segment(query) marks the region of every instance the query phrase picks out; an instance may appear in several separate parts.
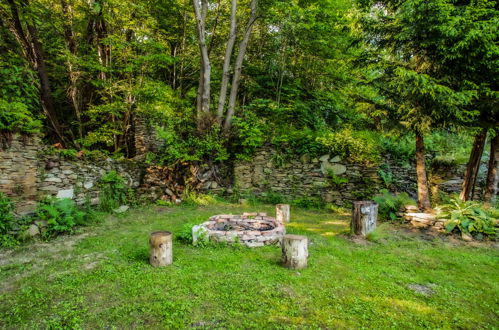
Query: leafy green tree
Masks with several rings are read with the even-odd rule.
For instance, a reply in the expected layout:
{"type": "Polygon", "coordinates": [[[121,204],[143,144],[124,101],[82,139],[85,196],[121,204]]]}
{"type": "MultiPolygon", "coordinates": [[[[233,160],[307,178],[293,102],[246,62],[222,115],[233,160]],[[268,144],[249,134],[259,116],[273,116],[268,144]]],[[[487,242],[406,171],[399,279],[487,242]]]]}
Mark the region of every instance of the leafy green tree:
{"type": "Polygon", "coordinates": [[[363,22],[366,33],[366,40],[372,51],[370,57],[377,74],[372,81],[386,99],[386,103],[399,122],[416,134],[416,166],[418,189],[418,206],[423,209],[431,209],[425,163],[424,135],[434,128],[445,128],[467,123],[476,117],[477,111],[469,106],[477,95],[476,90],[452,84],[449,71],[442,60],[446,51],[442,46],[447,40],[447,36],[442,32],[452,18],[454,3],[447,0],[432,1],[412,0],[410,1],[387,1],[371,4],[363,22]]]}

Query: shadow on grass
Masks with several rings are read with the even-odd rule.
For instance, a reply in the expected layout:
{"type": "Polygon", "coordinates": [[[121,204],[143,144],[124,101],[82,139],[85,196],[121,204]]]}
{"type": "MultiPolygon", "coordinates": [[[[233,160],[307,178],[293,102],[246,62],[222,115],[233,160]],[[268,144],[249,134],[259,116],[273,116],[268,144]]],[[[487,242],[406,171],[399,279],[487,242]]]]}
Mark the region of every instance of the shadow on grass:
{"type": "Polygon", "coordinates": [[[127,261],[133,262],[134,263],[145,264],[149,264],[149,253],[148,248],[142,247],[138,248],[130,249],[127,251],[125,251],[124,255],[127,261]]]}

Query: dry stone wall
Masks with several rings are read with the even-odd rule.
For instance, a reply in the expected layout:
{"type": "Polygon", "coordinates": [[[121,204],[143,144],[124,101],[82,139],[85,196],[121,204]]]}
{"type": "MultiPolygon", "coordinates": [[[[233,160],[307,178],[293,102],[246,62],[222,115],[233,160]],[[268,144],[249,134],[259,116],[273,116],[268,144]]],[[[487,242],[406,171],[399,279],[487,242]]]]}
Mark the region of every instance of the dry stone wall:
{"type": "Polygon", "coordinates": [[[38,137],[34,136],[24,136],[15,134],[11,135],[5,135],[0,147],[0,191],[13,199],[24,201],[20,207],[29,207],[35,204],[32,201],[36,199],[38,193],[37,186],[38,163],[37,154],[40,149],[40,141],[38,137]]]}
{"type": "MultiPolygon", "coordinates": [[[[388,159],[382,164],[375,166],[369,166],[361,164],[353,164],[333,155],[325,155],[315,158],[305,155],[298,158],[283,162],[275,162],[280,158],[276,156],[276,152],[268,147],[258,151],[251,161],[241,161],[236,163],[234,167],[234,186],[243,191],[250,191],[258,194],[268,191],[272,191],[291,196],[302,197],[319,197],[324,201],[342,205],[349,202],[370,197],[381,189],[386,188],[393,192],[407,192],[411,197],[416,197],[416,172],[413,166],[403,166],[392,164],[388,159]]],[[[438,197],[438,191],[451,193],[460,191],[464,173],[464,165],[456,166],[446,165],[443,169],[441,165],[436,164],[429,168],[429,173],[431,188],[434,197],[438,197]]],[[[479,196],[484,179],[486,166],[483,166],[478,179],[478,184],[475,194],[479,196]]]]}
{"type": "Polygon", "coordinates": [[[80,159],[68,160],[53,156],[44,155],[43,148],[39,138],[35,136],[30,137],[14,134],[2,144],[0,151],[0,191],[4,193],[15,200],[18,213],[26,213],[34,210],[37,201],[43,196],[49,195],[72,198],[78,203],[84,203],[88,197],[93,203],[97,203],[99,191],[98,181],[103,174],[115,169],[120,175],[124,177],[127,185],[131,188],[139,187],[142,170],[136,163],[129,161],[120,161],[109,159],[94,161],[80,159]]]}
{"type": "Polygon", "coordinates": [[[323,200],[341,205],[346,202],[364,198],[373,194],[380,188],[382,183],[377,172],[379,168],[345,162],[339,157],[330,155],[314,158],[304,155],[298,159],[291,160],[280,164],[275,161],[275,152],[271,149],[261,149],[255,156],[252,161],[240,162],[236,163],[234,169],[234,184],[238,189],[260,193],[267,191],[274,191],[286,195],[300,197],[319,197],[323,200]]]}

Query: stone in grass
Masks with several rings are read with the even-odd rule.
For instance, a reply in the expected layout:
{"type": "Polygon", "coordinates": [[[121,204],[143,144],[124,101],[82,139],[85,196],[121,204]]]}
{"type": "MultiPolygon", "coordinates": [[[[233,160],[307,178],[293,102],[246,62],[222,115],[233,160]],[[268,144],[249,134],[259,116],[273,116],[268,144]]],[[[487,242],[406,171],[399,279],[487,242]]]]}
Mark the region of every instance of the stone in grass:
{"type": "Polygon", "coordinates": [[[429,297],[435,294],[435,290],[433,288],[437,285],[433,284],[424,285],[422,284],[412,283],[408,285],[407,288],[415,292],[424,296],[429,297]]]}
{"type": "Polygon", "coordinates": [[[40,235],[40,231],[37,225],[33,224],[32,223],[26,231],[25,230],[25,235],[29,237],[34,237],[38,235],[40,235]]]}
{"type": "Polygon", "coordinates": [[[198,242],[207,242],[209,239],[208,231],[204,226],[198,225],[196,225],[192,227],[192,241],[194,245],[198,244],[198,242]]]}
{"type": "Polygon", "coordinates": [[[122,205],[116,209],[112,210],[116,213],[125,213],[129,208],[129,206],[127,205],[122,205]]]}

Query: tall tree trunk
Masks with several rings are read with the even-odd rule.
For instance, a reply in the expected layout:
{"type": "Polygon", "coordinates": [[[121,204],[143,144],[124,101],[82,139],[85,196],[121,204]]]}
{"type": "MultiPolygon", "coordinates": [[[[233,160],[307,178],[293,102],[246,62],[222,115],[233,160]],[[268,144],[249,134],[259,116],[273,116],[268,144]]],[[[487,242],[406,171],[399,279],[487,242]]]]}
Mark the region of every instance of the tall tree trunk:
{"type": "Polygon", "coordinates": [[[416,167],[417,179],[418,201],[418,207],[425,211],[431,209],[431,205],[429,195],[429,190],[427,176],[426,171],[425,158],[425,154],[424,137],[420,132],[416,132],[416,167]]]}
{"type": "Polygon", "coordinates": [[[460,199],[464,201],[470,200],[473,198],[472,194],[475,184],[480,166],[480,162],[483,152],[486,140],[487,133],[487,129],[482,129],[475,137],[474,143],[471,152],[468,163],[466,169],[465,176],[463,181],[462,188],[460,195],[460,199]]]}
{"type": "MultiPolygon", "coordinates": [[[[9,28],[20,45],[22,46],[24,55],[38,75],[40,85],[39,89],[41,102],[43,110],[57,138],[60,142],[64,141],[61,128],[59,122],[55,109],[51,93],[51,89],[45,62],[43,48],[38,38],[38,32],[33,22],[25,21],[26,29],[25,33],[15,0],[7,0],[9,4],[12,16],[12,20],[8,22],[9,28]]],[[[26,0],[22,3],[26,6],[29,6],[29,2],[26,0]]]]}
{"type": "Polygon", "coordinates": [[[494,206],[497,201],[497,195],[499,191],[499,132],[496,132],[495,136],[491,141],[490,157],[488,164],[488,172],[485,189],[484,196],[484,200],[486,204],[494,206]]]}
{"type": "Polygon", "coordinates": [[[228,85],[230,77],[230,65],[233,49],[236,39],[236,31],[237,25],[236,18],[237,0],[232,0],[231,8],[230,23],[230,30],[229,37],[225,54],[223,68],[223,73],[220,92],[217,113],[217,119],[220,124],[223,117],[227,92],[228,85]]]}
{"type": "Polygon", "coordinates": [[[239,46],[239,50],[237,58],[235,63],[234,72],[229,100],[228,108],[224,126],[224,130],[228,131],[230,128],[232,123],[232,119],[235,111],[235,107],[237,98],[238,89],[240,81],[243,62],[253,25],[257,18],[257,8],[258,0],[252,0],[250,6],[251,10],[250,17],[247,24],[242,40],[239,46]]]}
{"type": "MultiPolygon", "coordinates": [[[[72,104],[78,123],[78,136],[81,140],[83,136],[82,109],[82,101],[83,99],[81,91],[82,89],[77,87],[80,74],[76,69],[71,58],[67,62],[68,68],[69,86],[67,92],[72,104]]],[[[64,21],[63,25],[64,31],[65,42],[71,56],[76,57],[77,47],[71,24],[73,19],[71,6],[64,0],[60,0],[64,21]]]]}
{"type": "Polygon", "coordinates": [[[203,114],[209,114],[210,102],[211,66],[206,43],[206,25],[205,27],[207,11],[207,0],[201,0],[201,4],[198,0],[193,0],[193,5],[197,24],[198,44],[201,55],[201,66],[198,92],[197,111],[199,120],[202,120],[203,114]]]}

